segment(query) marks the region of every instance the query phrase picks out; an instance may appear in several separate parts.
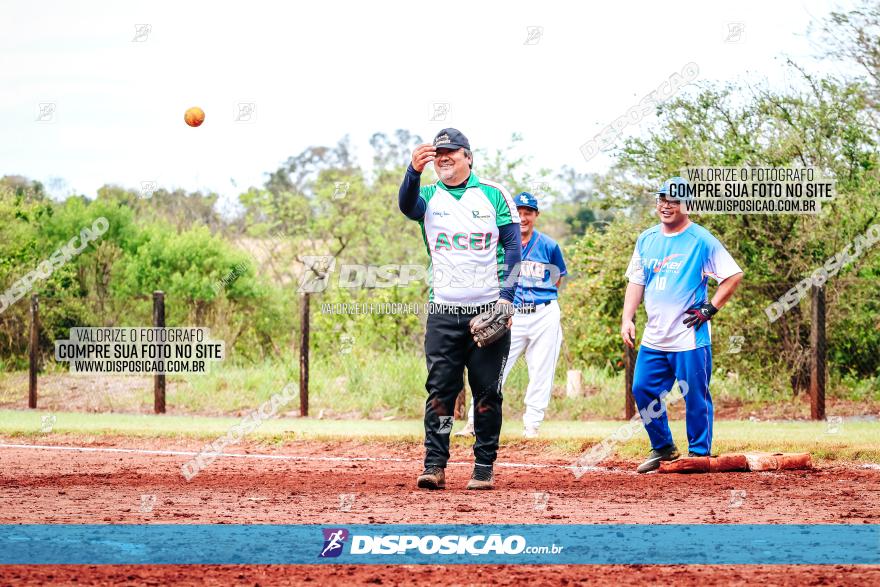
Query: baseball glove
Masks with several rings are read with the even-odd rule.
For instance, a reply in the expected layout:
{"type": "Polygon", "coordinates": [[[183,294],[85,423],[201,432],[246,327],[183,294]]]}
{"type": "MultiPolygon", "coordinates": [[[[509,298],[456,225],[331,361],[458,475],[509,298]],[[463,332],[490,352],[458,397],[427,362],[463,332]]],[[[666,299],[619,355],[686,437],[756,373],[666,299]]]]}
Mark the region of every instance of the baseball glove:
{"type": "Polygon", "coordinates": [[[472,318],[469,324],[470,330],[473,335],[474,340],[479,347],[485,347],[495,342],[504,336],[509,330],[508,324],[515,312],[514,304],[497,302],[492,308],[481,313],[472,318]]]}
{"type": "Polygon", "coordinates": [[[695,328],[695,330],[699,330],[702,325],[711,320],[711,319],[719,310],[715,307],[709,301],[689,309],[685,312],[688,316],[682,323],[688,328],[695,328]]]}

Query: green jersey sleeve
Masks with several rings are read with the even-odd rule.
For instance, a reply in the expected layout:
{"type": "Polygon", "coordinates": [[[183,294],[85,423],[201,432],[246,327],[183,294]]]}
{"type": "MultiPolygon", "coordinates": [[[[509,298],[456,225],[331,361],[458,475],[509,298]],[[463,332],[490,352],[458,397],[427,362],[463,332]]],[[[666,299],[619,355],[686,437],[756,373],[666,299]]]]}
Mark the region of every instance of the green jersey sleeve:
{"type": "Polygon", "coordinates": [[[484,179],[480,179],[480,188],[495,209],[496,213],[496,224],[498,227],[513,223],[519,223],[520,221],[516,207],[509,193],[499,184],[484,179]]]}

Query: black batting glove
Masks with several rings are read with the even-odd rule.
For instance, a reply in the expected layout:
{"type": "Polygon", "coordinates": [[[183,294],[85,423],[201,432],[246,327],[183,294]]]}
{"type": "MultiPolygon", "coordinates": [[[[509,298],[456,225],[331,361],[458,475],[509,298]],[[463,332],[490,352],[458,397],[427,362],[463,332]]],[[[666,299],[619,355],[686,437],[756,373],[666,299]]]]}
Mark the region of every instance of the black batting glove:
{"type": "Polygon", "coordinates": [[[719,310],[708,301],[707,302],[689,309],[685,312],[688,316],[683,322],[688,328],[695,327],[695,330],[699,330],[701,326],[710,320],[719,310]]]}

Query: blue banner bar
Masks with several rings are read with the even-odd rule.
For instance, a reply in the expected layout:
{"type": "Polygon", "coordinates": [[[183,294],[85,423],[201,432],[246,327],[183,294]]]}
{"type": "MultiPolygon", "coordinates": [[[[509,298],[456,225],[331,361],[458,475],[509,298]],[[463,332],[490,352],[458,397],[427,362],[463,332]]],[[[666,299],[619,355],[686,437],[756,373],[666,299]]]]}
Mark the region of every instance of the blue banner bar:
{"type": "Polygon", "coordinates": [[[634,525],[626,524],[598,525],[194,525],[185,524],[105,525],[0,525],[0,564],[822,564],[880,564],[880,525],[634,525]]]}

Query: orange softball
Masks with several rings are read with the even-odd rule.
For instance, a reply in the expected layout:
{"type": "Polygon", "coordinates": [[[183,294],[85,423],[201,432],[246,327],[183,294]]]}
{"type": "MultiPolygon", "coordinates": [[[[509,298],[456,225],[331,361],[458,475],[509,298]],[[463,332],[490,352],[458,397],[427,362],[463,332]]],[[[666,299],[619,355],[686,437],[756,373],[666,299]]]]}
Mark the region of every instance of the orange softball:
{"type": "Polygon", "coordinates": [[[204,122],[205,118],[205,113],[201,108],[197,107],[191,107],[185,112],[184,119],[187,125],[191,127],[198,127],[204,122]]]}

